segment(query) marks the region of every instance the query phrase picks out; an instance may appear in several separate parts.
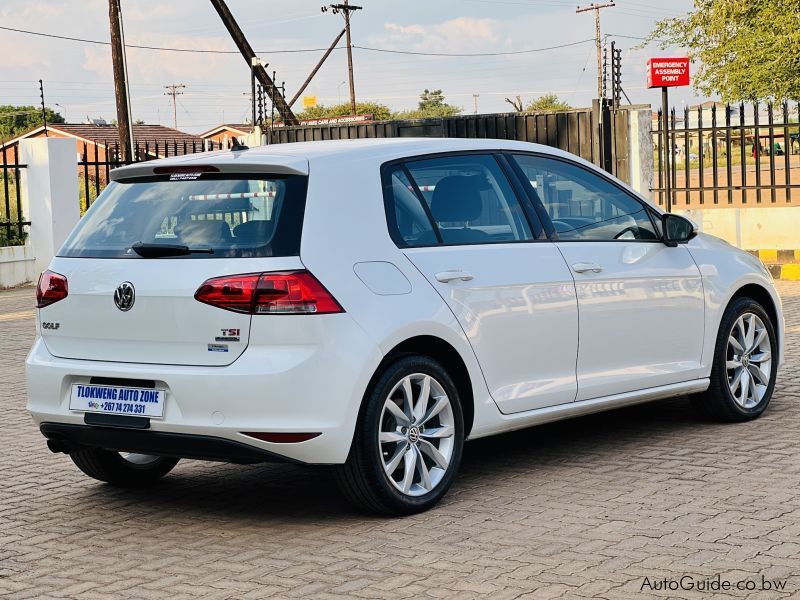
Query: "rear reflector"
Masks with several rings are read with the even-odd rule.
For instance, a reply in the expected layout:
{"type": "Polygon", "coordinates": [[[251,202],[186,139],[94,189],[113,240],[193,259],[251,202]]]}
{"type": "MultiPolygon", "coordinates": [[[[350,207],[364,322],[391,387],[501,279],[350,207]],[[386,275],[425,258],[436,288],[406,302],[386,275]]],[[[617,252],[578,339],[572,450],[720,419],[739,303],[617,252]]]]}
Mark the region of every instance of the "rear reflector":
{"type": "Polygon", "coordinates": [[[208,280],[201,285],[193,297],[201,302],[224,309],[247,314],[328,314],[345,312],[341,306],[316,278],[309,271],[292,271],[237,275],[214,278],[208,280]]]}
{"type": "Polygon", "coordinates": [[[245,435],[263,441],[275,443],[297,443],[307,441],[317,437],[322,434],[319,432],[297,433],[275,432],[241,432],[245,435]]]}
{"type": "Polygon", "coordinates": [[[47,270],[40,275],[36,292],[37,308],[42,308],[68,297],[68,282],[66,277],[60,274],[47,270]]]}

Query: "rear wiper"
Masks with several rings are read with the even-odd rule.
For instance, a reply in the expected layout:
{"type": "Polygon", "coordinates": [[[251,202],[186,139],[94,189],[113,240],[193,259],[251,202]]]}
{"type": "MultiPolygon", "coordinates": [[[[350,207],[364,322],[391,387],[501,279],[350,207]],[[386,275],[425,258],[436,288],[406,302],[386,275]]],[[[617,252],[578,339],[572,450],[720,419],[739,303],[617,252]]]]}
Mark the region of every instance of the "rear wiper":
{"type": "Polygon", "coordinates": [[[190,248],[186,245],[166,244],[160,244],[136,242],[130,248],[143,258],[151,258],[166,257],[181,256],[198,253],[209,254],[214,254],[213,248],[190,248]]]}

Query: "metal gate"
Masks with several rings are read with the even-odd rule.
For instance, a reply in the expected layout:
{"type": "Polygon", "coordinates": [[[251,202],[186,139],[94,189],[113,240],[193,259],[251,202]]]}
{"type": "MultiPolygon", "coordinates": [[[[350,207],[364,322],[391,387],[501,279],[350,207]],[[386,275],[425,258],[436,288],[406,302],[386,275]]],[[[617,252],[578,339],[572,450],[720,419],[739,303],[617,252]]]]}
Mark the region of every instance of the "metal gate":
{"type": "Polygon", "coordinates": [[[31,223],[24,218],[20,181],[21,170],[26,168],[25,164],[20,164],[17,144],[9,148],[5,147],[0,149],[0,247],[24,245],[27,234],[27,228],[31,223]]]}
{"type": "Polygon", "coordinates": [[[800,126],[797,121],[800,105],[786,103],[776,106],[772,104],[729,105],[706,103],[682,111],[682,116],[673,109],[669,115],[668,142],[664,140],[662,115],[660,110],[652,131],[655,161],[655,186],[652,190],[659,204],[666,205],[668,187],[672,206],[679,209],[723,206],[800,205],[800,126]]]}

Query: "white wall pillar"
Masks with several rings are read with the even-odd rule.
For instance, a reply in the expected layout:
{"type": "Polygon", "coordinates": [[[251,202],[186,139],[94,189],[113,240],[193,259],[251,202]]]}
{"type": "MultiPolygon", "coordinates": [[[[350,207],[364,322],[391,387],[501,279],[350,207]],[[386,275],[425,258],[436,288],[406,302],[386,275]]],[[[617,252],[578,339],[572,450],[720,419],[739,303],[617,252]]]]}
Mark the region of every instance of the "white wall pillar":
{"type": "Polygon", "coordinates": [[[29,241],[34,253],[36,273],[44,271],[51,260],[80,218],[77,166],[76,140],[68,138],[38,138],[20,140],[20,161],[28,166],[21,171],[23,209],[27,220],[31,221],[29,241]]]}
{"type": "Polygon", "coordinates": [[[652,199],[651,189],[653,184],[654,170],[654,160],[651,130],[652,124],[652,114],[649,106],[645,109],[632,109],[628,111],[629,119],[630,185],[638,192],[647,198],[652,199]]]}

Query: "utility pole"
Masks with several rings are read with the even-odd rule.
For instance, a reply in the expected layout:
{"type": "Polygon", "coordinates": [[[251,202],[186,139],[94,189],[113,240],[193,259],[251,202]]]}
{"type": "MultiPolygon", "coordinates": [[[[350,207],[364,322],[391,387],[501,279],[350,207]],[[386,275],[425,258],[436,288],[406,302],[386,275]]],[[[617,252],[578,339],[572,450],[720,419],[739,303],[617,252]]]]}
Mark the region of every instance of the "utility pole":
{"type": "Polygon", "coordinates": [[[44,97],[43,84],[43,80],[39,78],[42,115],[44,130],[45,137],[48,137],[47,124],[45,102],[44,97]]]}
{"type": "Polygon", "coordinates": [[[597,89],[598,99],[603,99],[603,90],[602,79],[603,65],[601,36],[600,17],[600,10],[604,8],[614,7],[615,3],[612,1],[604,4],[597,4],[593,3],[584,7],[577,7],[576,13],[588,12],[593,10],[595,14],[595,40],[597,59],[597,89]]]}
{"type": "Polygon", "coordinates": [[[248,64],[248,68],[253,70],[257,79],[262,85],[281,116],[286,125],[297,125],[298,121],[285,99],[278,91],[277,87],[267,73],[263,65],[252,66],[252,60],[256,55],[233,16],[224,0],[210,0],[243,57],[248,64]]]}
{"type": "Polygon", "coordinates": [[[322,12],[326,12],[330,9],[335,14],[343,14],[345,25],[345,29],[347,53],[350,92],[351,114],[356,116],[356,103],[354,81],[354,75],[352,53],[352,46],[350,20],[350,13],[358,10],[362,10],[363,7],[349,4],[349,0],[345,0],[341,3],[322,7],[322,12]]]}
{"type": "Polygon", "coordinates": [[[173,128],[177,130],[177,96],[184,94],[181,90],[187,87],[183,84],[172,84],[164,86],[167,91],[165,94],[172,97],[173,111],[173,128]]]}
{"type": "Polygon", "coordinates": [[[479,94],[475,93],[471,96],[473,96],[474,110],[474,114],[478,114],[478,102],[479,94]]]}
{"type": "Polygon", "coordinates": [[[115,86],[115,95],[120,143],[124,156],[122,157],[124,161],[132,161],[133,136],[132,123],[130,108],[130,97],[128,87],[128,78],[120,0],[109,0],[109,14],[113,71],[115,86]]]}
{"type": "Polygon", "coordinates": [[[344,28],[334,40],[322,57],[295,94],[289,101],[288,103],[291,108],[297,100],[305,90],[321,67],[325,61],[327,59],[346,32],[344,28]]]}

